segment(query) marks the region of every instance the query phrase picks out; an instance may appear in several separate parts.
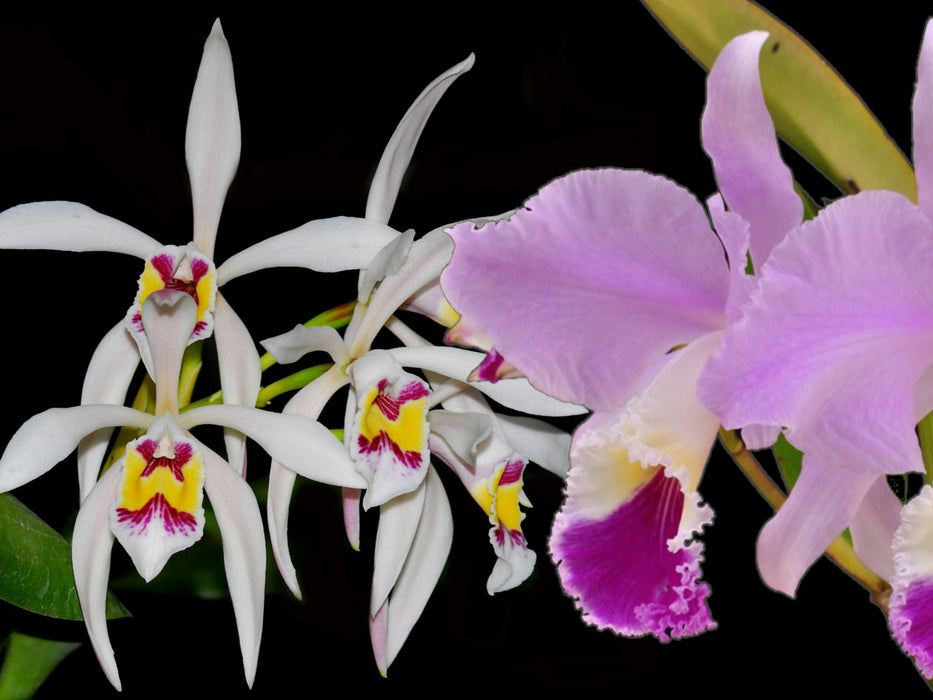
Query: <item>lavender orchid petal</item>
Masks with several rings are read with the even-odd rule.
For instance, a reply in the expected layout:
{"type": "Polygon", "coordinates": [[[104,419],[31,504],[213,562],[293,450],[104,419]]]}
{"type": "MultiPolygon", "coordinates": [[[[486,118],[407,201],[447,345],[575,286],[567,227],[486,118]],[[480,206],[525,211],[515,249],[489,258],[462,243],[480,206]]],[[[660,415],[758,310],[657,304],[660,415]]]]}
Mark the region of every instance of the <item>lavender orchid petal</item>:
{"type": "Polygon", "coordinates": [[[0,213],[0,248],[13,249],[47,249],[77,252],[102,251],[122,253],[144,259],[155,253],[162,246],[159,242],[138,230],[117,220],[99,213],[84,205],[72,202],[54,201],[20,205],[0,213]]]}
{"type": "Polygon", "coordinates": [[[247,684],[252,687],[256,672],[263,621],[266,554],[261,516],[255,496],[249,486],[225,461],[207,448],[203,448],[205,473],[204,487],[221,531],[224,553],[224,563],[228,585],[236,619],[247,684]]]}
{"type": "Polygon", "coordinates": [[[891,581],[895,574],[894,557],[892,546],[896,530],[901,520],[902,502],[894,495],[885,478],[878,478],[871,486],[849,524],[849,528],[856,556],[872,570],[887,581],[891,581]]]}
{"type": "Polygon", "coordinates": [[[854,472],[822,462],[806,454],[802,471],[788,499],[777,513],[763,528],[758,538],[757,555],[759,572],[763,581],[772,588],[794,598],[799,580],[807,570],[853,519],[867,493],[878,479],[878,475],[854,472]]]}
{"type": "Polygon", "coordinates": [[[414,150],[425,124],[439,101],[451,84],[472,67],[475,59],[471,53],[465,60],[452,67],[429,84],[406,112],[389,141],[379,163],[371,185],[367,202],[365,218],[387,224],[394,205],[403,177],[408,167],[414,150]]]}
{"type": "Polygon", "coordinates": [[[352,217],[336,217],[311,221],[295,229],[266,239],[232,256],[218,267],[218,282],[224,284],[235,278],[257,270],[276,267],[301,267],[320,272],[333,272],[365,268],[378,252],[397,237],[398,232],[380,223],[352,217]]]}
{"type": "Polygon", "coordinates": [[[745,318],[728,330],[718,353],[711,360],[700,382],[700,397],[730,428],[756,424],[788,426],[785,435],[808,456],[854,472],[879,474],[923,470],[914,427],[916,421],[915,388],[930,366],[933,355],[933,316],[929,311],[933,282],[928,272],[933,264],[933,223],[916,207],[894,192],[873,191],[851,196],[830,205],[817,218],[790,232],[784,243],[776,248],[763,270],[759,290],[747,306],[745,318]]]}
{"type": "Polygon", "coordinates": [[[720,192],[731,210],[739,214],[751,227],[751,255],[755,266],[760,267],[786,232],[802,221],[803,205],[793,186],[793,176],[780,157],[774,126],[764,101],[759,75],[758,56],[768,36],[766,32],[749,32],[733,39],[723,48],[710,71],[707,86],[707,101],[702,120],[702,136],[704,148],[712,160],[720,192]]]}
{"type": "Polygon", "coordinates": [[[185,145],[186,159],[191,186],[194,215],[194,242],[205,255],[213,258],[214,244],[224,199],[239,162],[241,142],[240,127],[232,61],[230,50],[218,19],[214,24],[205,45],[189,109],[185,145]]]}
{"type": "Polygon", "coordinates": [[[574,172],[547,185],[509,220],[489,224],[478,230],[470,222],[448,229],[456,244],[452,261],[440,279],[452,307],[478,324],[494,341],[496,349],[531,380],[535,386],[553,396],[604,411],[617,406],[638,389],[644,377],[670,350],[723,326],[728,287],[722,246],[710,227],[704,209],[690,193],[670,181],[647,173],[607,169],[574,172]],[[612,351],[593,353],[594,347],[609,347],[612,351]],[[508,303],[503,303],[503,289],[508,291],[508,303]]]}
{"type": "Polygon", "coordinates": [[[77,407],[49,409],[27,420],[11,438],[0,458],[0,493],[12,490],[42,475],[70,454],[84,437],[105,427],[132,426],[145,429],[155,420],[153,416],[127,407],[111,405],[86,405],[77,407]]]}
{"type": "Polygon", "coordinates": [[[112,547],[114,538],[108,527],[109,507],[115,498],[120,481],[121,463],[117,463],[102,476],[84,501],[76,519],[72,537],[72,557],[76,589],[89,637],[99,662],[109,680],[118,691],[122,689],[114,654],[107,629],[106,610],[106,600],[112,547]]]}
{"type": "Polygon", "coordinates": [[[928,22],[925,29],[918,61],[916,88],[913,101],[913,152],[914,166],[917,182],[918,206],[933,220],[933,129],[929,128],[933,120],[933,24],[928,22]]]}

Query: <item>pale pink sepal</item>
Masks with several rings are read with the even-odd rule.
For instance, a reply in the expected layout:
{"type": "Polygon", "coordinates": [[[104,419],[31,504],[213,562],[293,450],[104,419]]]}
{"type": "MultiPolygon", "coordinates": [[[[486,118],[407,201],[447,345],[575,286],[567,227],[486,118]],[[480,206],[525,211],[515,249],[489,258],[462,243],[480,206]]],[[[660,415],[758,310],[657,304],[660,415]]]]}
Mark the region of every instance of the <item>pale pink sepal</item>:
{"type": "Polygon", "coordinates": [[[769,426],[756,424],[743,427],[741,431],[741,436],[746,447],[750,450],[760,450],[769,448],[776,442],[781,432],[781,428],[776,426],[769,426]]]}
{"type": "Polygon", "coordinates": [[[383,224],[359,218],[347,217],[335,217],[327,219],[313,220],[293,230],[266,239],[232,256],[217,268],[218,284],[224,284],[237,277],[257,270],[275,267],[301,267],[320,272],[333,272],[366,268],[378,252],[398,235],[397,231],[383,224]]]}
{"type": "Polygon", "coordinates": [[[912,109],[913,119],[912,126],[914,170],[916,175],[918,203],[929,218],[933,219],[933,129],[931,125],[933,121],[933,25],[929,20],[925,28],[917,68],[917,80],[912,109]]]}
{"type": "Polygon", "coordinates": [[[869,490],[878,478],[876,474],[859,472],[818,461],[810,455],[805,455],[802,471],[788,499],[773,518],[764,526],[758,538],[757,555],[759,574],[766,585],[793,598],[801,577],[851,521],[869,490]]]}
{"type": "Polygon", "coordinates": [[[375,615],[370,617],[369,626],[371,643],[376,664],[382,676],[386,678],[388,666],[386,643],[387,633],[387,623],[388,601],[386,601],[375,615]]]}
{"type": "Polygon", "coordinates": [[[145,259],[162,247],[159,242],[138,230],[114,218],[101,214],[82,204],[63,201],[53,201],[20,205],[0,213],[0,248],[15,249],[46,249],[76,252],[101,251],[122,253],[145,259]]]}
{"type": "Polygon", "coordinates": [[[122,689],[118,671],[107,628],[106,611],[106,602],[112,546],[114,538],[109,528],[109,509],[115,497],[119,486],[122,462],[118,462],[102,476],[84,501],[77,515],[72,537],[72,556],[76,590],[89,636],[96,655],[108,679],[118,691],[122,689]]]}
{"type": "Polygon", "coordinates": [[[194,242],[201,251],[209,257],[213,257],[215,238],[225,196],[236,171],[240,155],[241,137],[232,59],[219,19],[214,24],[205,45],[189,109],[185,145],[186,159],[191,186],[194,216],[194,242]]]}
{"type": "Polygon", "coordinates": [[[380,508],[374,555],[373,574],[369,614],[374,617],[388,598],[408,557],[423,510],[426,490],[423,485],[413,491],[396,497],[383,504],[380,508]]]}
{"type": "MultiPolygon", "coordinates": [[[[216,298],[214,335],[216,343],[221,387],[225,403],[251,407],[255,407],[261,383],[260,359],[249,333],[242,321],[218,291],[216,298]]],[[[237,431],[225,429],[224,436],[228,462],[245,477],[246,469],[246,448],[244,435],[237,431]]]]}
{"type": "Polygon", "coordinates": [[[422,612],[444,568],[452,541],[453,533],[453,521],[448,500],[440,479],[433,467],[429,467],[424,483],[425,492],[425,503],[420,522],[405,564],[390,595],[386,637],[386,668],[392,664],[422,612]]]}
{"type": "Polygon", "coordinates": [[[442,74],[428,85],[406,112],[389,141],[377,167],[369,192],[365,213],[366,218],[384,223],[388,222],[404,175],[408,167],[414,150],[423,129],[433,110],[449,86],[461,75],[469,70],[473,65],[475,58],[472,53],[464,60],[442,74]]]}
{"type": "Polygon", "coordinates": [[[84,437],[105,427],[129,426],[146,429],[155,419],[152,415],[122,406],[101,404],[49,409],[28,419],[11,438],[0,458],[0,493],[12,490],[42,475],[70,454],[84,437]]]}
{"type": "Polygon", "coordinates": [[[204,456],[205,476],[204,487],[220,528],[224,553],[224,563],[228,586],[235,614],[247,684],[252,687],[256,672],[263,621],[263,615],[266,557],[263,525],[256,498],[248,484],[215,453],[202,446],[204,456]]]}
{"type": "Polygon", "coordinates": [[[895,573],[892,545],[895,532],[900,522],[903,503],[894,495],[884,476],[877,478],[863,499],[849,526],[855,553],[867,566],[884,579],[890,581],[895,573]]]}
{"type": "MultiPolygon", "coordinates": [[[[108,332],[95,349],[86,373],[81,396],[81,404],[112,404],[121,405],[125,403],[130,383],[140,360],[138,348],[122,320],[108,332]]],[[[79,442],[77,459],[80,497],[84,501],[94,485],[106,454],[113,430],[109,428],[93,432],[79,442]]]]}
{"type": "Polygon", "coordinates": [[[712,160],[720,192],[731,210],[741,216],[751,226],[750,247],[753,262],[759,270],[776,244],[781,241],[786,233],[802,221],[803,205],[793,186],[793,176],[781,158],[774,126],[764,100],[760,82],[758,59],[760,51],[768,37],[767,33],[758,31],[739,35],[723,48],[710,71],[707,86],[707,100],[701,123],[703,145],[712,160]]]}

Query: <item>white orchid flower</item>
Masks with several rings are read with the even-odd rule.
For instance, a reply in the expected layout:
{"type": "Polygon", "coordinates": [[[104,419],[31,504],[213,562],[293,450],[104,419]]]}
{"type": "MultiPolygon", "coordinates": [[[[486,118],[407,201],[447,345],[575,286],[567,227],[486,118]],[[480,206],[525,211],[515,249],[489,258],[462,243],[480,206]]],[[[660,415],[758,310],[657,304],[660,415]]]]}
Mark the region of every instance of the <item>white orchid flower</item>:
{"type": "Polygon", "coordinates": [[[238,431],[257,441],[277,462],[318,481],[344,487],[361,487],[366,485],[342,444],[317,422],[299,415],[276,414],[251,407],[228,405],[203,406],[179,414],[177,404],[178,379],[183,349],[198,321],[198,307],[187,293],[177,290],[161,290],[148,296],[140,313],[152,352],[156,392],[155,416],[119,405],[98,404],[52,409],[31,418],[16,432],[0,459],[0,491],[8,491],[39,477],[74,450],[82,438],[104,428],[126,425],[146,430],[144,436],[127,444],[126,454],[102,476],[83,503],[75,525],[72,548],[77,592],[93,647],[109,680],[120,690],[121,684],[106,625],[105,605],[111,546],[115,536],[128,552],[140,574],[148,582],[160,572],[171,555],[194,544],[202,536],[204,521],[202,494],[206,492],[220,526],[228,584],[237,622],[246,679],[251,686],[256,670],[262,625],[265,570],[265,548],[261,518],[255,497],[239,472],[188,432],[200,424],[214,424],[238,431]]]}
{"type": "MultiPolygon", "coordinates": [[[[244,324],[216,288],[248,272],[271,267],[300,267],[326,272],[363,268],[397,234],[375,215],[367,218],[338,217],[313,221],[254,245],[215,267],[213,259],[214,245],[225,195],[237,169],[240,151],[240,127],[231,54],[218,19],[206,41],[188,115],[185,150],[193,202],[193,240],[185,246],[165,246],[139,230],[75,202],[42,202],[16,206],[0,214],[0,248],[120,252],[145,260],[137,297],[127,316],[129,333],[121,320],[99,343],[88,367],[80,402],[122,404],[141,356],[152,375],[150,351],[140,325],[142,305],[149,294],[162,288],[186,291],[198,303],[198,321],[189,342],[208,337],[213,332],[217,345],[221,385],[225,403],[254,407],[260,384],[261,371],[258,353],[244,324]]],[[[89,494],[106,451],[111,430],[106,429],[87,437],[79,451],[79,481],[82,500],[89,494]]],[[[401,154],[390,163],[402,171],[379,171],[380,190],[374,191],[367,211],[379,212],[394,201],[394,193],[405,167],[404,139],[393,146],[401,154]]],[[[227,456],[231,463],[243,470],[245,454],[241,435],[227,434],[227,456]]],[[[468,69],[472,58],[459,66],[459,71],[468,69]]]]}

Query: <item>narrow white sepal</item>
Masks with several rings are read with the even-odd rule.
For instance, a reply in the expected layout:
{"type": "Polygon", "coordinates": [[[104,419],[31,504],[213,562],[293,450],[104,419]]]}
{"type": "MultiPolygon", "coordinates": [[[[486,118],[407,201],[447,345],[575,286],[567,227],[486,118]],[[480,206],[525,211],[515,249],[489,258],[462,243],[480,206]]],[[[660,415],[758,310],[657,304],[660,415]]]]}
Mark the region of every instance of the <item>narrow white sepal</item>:
{"type": "MultiPolygon", "coordinates": [[[[219,292],[216,297],[214,335],[216,343],[221,387],[225,403],[251,407],[255,407],[261,383],[261,362],[250,334],[241,320],[219,292]]],[[[244,435],[237,431],[225,430],[224,436],[228,462],[245,477],[246,469],[246,448],[244,435]]]]}
{"type": "Polygon", "coordinates": [[[390,606],[387,623],[386,643],[387,651],[387,666],[391,665],[421,614],[442,572],[449,553],[453,535],[453,523],[449,503],[441,481],[433,467],[429,467],[425,483],[425,502],[418,528],[407,559],[390,596],[390,606]]]}
{"type": "Polygon", "coordinates": [[[78,203],[61,201],[53,201],[20,205],[0,213],[0,248],[11,249],[46,249],[76,252],[100,251],[122,253],[146,259],[162,247],[159,242],[133,227],[78,203]]]}
{"type": "Polygon", "coordinates": [[[109,509],[116,496],[120,481],[122,463],[118,462],[102,476],[83,503],[76,518],[72,539],[72,556],[76,590],[89,636],[97,658],[108,679],[118,691],[122,689],[117,667],[107,628],[106,611],[106,601],[113,537],[109,528],[109,509]]]}
{"type": "Polygon", "coordinates": [[[370,616],[375,616],[387,599],[407,559],[424,508],[425,488],[423,480],[418,488],[413,491],[394,498],[381,506],[375,546],[373,575],[370,605],[370,616]]]}
{"type": "Polygon", "coordinates": [[[266,556],[262,520],[255,496],[246,482],[220,456],[199,444],[203,451],[205,471],[205,490],[214,512],[221,532],[224,554],[224,562],[229,591],[235,614],[247,684],[252,687],[256,672],[263,622],[263,614],[266,556]]]}
{"type": "Polygon", "coordinates": [[[241,137],[232,59],[219,19],[215,22],[205,45],[189,109],[186,133],[185,152],[192,193],[194,216],[194,242],[205,255],[212,257],[218,225],[225,196],[236,171],[240,155],[241,137]]]}
{"type": "Polygon", "coordinates": [[[365,268],[381,249],[399,235],[397,231],[383,224],[359,218],[347,217],[334,217],[326,219],[313,220],[293,230],[266,239],[232,256],[217,268],[218,284],[222,285],[237,277],[257,270],[278,267],[300,267],[321,272],[335,272],[365,268]]]}
{"type": "MultiPolygon", "coordinates": [[[[526,413],[545,416],[561,416],[580,415],[588,411],[585,407],[555,399],[534,388],[525,378],[514,378],[494,382],[481,381],[467,382],[472,386],[504,406],[526,413]]],[[[395,348],[388,350],[402,366],[419,368],[431,371],[466,383],[473,369],[483,361],[484,353],[451,347],[420,347],[395,348]]]]}
{"type": "Polygon", "coordinates": [[[287,413],[278,414],[263,410],[231,405],[201,406],[183,413],[177,418],[178,424],[187,430],[197,425],[209,424],[227,427],[238,430],[257,442],[272,458],[293,471],[312,480],[333,485],[363,488],[367,485],[365,479],[357,473],[345,447],[333,434],[318,422],[305,416],[287,413]]]}
{"type": "Polygon", "coordinates": [[[371,184],[365,214],[366,218],[384,223],[388,221],[400,188],[401,182],[423,129],[433,110],[449,86],[461,75],[469,70],[474,65],[475,57],[472,53],[464,60],[442,74],[426,87],[407,111],[390,139],[382,156],[371,184]]]}
{"type": "Polygon", "coordinates": [[[284,467],[273,460],[270,468],[267,498],[267,518],[271,548],[278,569],[287,587],[298,599],[302,598],[295,568],[290,556],[288,540],[288,520],[291,496],[296,478],[296,473],[284,467]]]}
{"type": "MultiPolygon", "coordinates": [[[[108,332],[95,349],[86,373],[81,398],[81,404],[124,404],[129,386],[140,359],[138,349],[122,320],[108,332]]],[[[83,502],[93,487],[106,454],[112,432],[110,427],[95,432],[82,439],[78,447],[78,472],[80,497],[83,502]]]]}
{"type": "Polygon", "coordinates": [[[0,493],[12,490],[42,475],[70,454],[75,449],[82,438],[105,427],[129,426],[146,429],[155,420],[153,416],[124,406],[108,405],[87,405],[77,407],[49,409],[27,420],[11,438],[0,460],[0,493]]]}
{"type": "Polygon", "coordinates": [[[351,360],[345,343],[337,330],[329,326],[307,327],[303,325],[296,325],[292,330],[274,337],[260,341],[260,345],[275,358],[278,363],[285,364],[293,363],[308,353],[319,351],[326,352],[337,365],[344,366],[351,360]]]}

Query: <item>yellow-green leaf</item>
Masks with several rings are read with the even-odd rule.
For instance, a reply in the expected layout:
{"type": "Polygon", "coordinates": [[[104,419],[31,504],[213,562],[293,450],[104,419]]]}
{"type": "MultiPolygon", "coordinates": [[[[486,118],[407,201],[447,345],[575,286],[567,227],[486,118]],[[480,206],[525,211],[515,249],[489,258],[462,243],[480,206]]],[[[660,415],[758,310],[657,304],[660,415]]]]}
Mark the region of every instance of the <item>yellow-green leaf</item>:
{"type": "Polygon", "coordinates": [[[900,192],[916,202],[916,184],[910,164],[861,100],[834,70],[799,36],[773,16],[748,0],[641,0],[644,4],[677,41],[705,68],[709,69],[722,47],[737,35],[754,30],[765,30],[771,34],[761,53],[760,66],[764,96],[779,135],[847,193],[868,189],[885,189],[900,192]]]}

